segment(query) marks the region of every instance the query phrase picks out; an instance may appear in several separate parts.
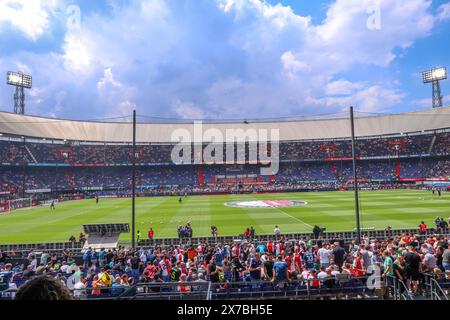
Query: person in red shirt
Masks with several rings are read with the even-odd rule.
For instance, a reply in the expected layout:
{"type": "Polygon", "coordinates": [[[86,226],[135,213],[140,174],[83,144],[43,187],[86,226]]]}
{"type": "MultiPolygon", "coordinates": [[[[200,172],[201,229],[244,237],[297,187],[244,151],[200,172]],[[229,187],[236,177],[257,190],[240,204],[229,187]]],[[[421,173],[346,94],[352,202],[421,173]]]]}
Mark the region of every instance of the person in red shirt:
{"type": "MultiPolygon", "coordinates": [[[[284,260],[287,264],[287,266],[289,274],[290,274],[292,270],[291,271],[292,264],[292,260],[290,256],[288,255],[287,255],[284,260]]],[[[283,255],[284,257],[284,252],[283,255]]]]}
{"type": "Polygon", "coordinates": [[[154,234],[154,232],[152,228],[150,228],[150,230],[148,232],[148,239],[153,240],[154,234]]]}
{"type": "Polygon", "coordinates": [[[352,268],[353,274],[354,276],[359,277],[360,277],[365,275],[365,271],[363,266],[362,263],[362,257],[360,252],[358,251],[354,264],[354,268],[352,268]]]}
{"type": "MultiPolygon", "coordinates": [[[[181,286],[178,286],[178,291],[182,293],[190,292],[190,286],[183,285],[179,285],[181,286]]],[[[183,283],[187,282],[187,278],[186,274],[181,274],[180,278],[179,283],[183,283]]]]}
{"type": "Polygon", "coordinates": [[[273,253],[273,248],[274,250],[273,244],[271,240],[269,240],[267,246],[268,251],[271,253],[273,253]]]}
{"type": "Polygon", "coordinates": [[[188,256],[188,260],[194,260],[195,256],[196,258],[197,252],[193,246],[191,246],[188,250],[187,252],[188,256]]]}
{"type": "Polygon", "coordinates": [[[313,287],[314,288],[319,288],[320,286],[320,281],[317,277],[317,271],[315,270],[311,270],[308,275],[307,277],[309,286],[313,287]]]}
{"type": "Polygon", "coordinates": [[[426,233],[427,229],[427,225],[424,222],[423,220],[419,226],[419,230],[421,235],[427,234],[426,233]]]}
{"type": "Polygon", "coordinates": [[[301,265],[302,267],[302,262],[300,253],[298,249],[297,249],[294,255],[294,260],[295,270],[297,273],[301,273],[302,270],[301,265]]]}
{"type": "Polygon", "coordinates": [[[144,271],[144,273],[146,272],[148,273],[148,277],[152,280],[154,279],[154,276],[157,270],[156,266],[150,262],[148,262],[146,267],[144,271]]]}
{"type": "Polygon", "coordinates": [[[403,244],[407,244],[411,241],[410,240],[409,234],[405,233],[407,234],[403,234],[400,239],[400,243],[403,244]]]}

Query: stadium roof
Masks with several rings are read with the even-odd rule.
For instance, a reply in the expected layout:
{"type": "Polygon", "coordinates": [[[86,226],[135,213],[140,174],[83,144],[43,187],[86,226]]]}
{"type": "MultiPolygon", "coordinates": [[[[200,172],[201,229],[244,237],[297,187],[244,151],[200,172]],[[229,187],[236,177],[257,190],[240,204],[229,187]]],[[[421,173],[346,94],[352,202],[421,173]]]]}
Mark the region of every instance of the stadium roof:
{"type": "MultiPolygon", "coordinates": [[[[29,137],[33,138],[77,141],[122,143],[132,141],[132,126],[130,122],[107,122],[66,120],[14,114],[0,111],[0,133],[10,135],[29,137]]],[[[256,122],[246,121],[230,123],[203,123],[203,132],[209,129],[218,129],[225,136],[226,130],[233,129],[240,129],[244,130],[251,129],[279,129],[280,140],[284,141],[347,138],[351,135],[349,119],[341,119],[302,120],[288,121],[262,121],[256,122]]],[[[355,123],[356,135],[365,137],[419,132],[450,128],[450,107],[443,107],[399,114],[380,115],[356,118],[355,123]]],[[[186,129],[194,138],[194,127],[193,123],[137,123],[137,143],[172,143],[172,135],[175,129],[186,129]]]]}

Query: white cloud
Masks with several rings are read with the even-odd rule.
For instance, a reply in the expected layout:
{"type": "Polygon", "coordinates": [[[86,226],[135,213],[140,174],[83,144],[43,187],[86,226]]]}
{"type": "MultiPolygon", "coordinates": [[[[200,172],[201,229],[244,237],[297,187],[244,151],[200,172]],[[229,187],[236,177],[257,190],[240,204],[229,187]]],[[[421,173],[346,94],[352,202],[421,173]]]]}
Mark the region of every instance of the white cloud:
{"type": "Polygon", "coordinates": [[[367,9],[374,5],[373,0],[338,0],[329,8],[325,22],[314,28],[305,51],[304,55],[312,55],[316,53],[318,58],[336,71],[345,69],[355,63],[372,64],[384,67],[388,66],[396,57],[394,49],[398,48],[405,49],[411,46],[417,40],[430,34],[434,23],[434,18],[430,12],[431,0],[380,0],[375,3],[379,3],[380,17],[380,29],[368,29],[367,22],[371,17],[371,13],[367,13],[367,9]]]}
{"type": "Polygon", "coordinates": [[[93,53],[91,53],[92,43],[88,43],[88,38],[78,36],[74,33],[68,33],[65,38],[63,60],[64,58],[64,65],[67,70],[76,74],[80,76],[83,75],[89,75],[92,73],[93,57],[93,53]]]}
{"type": "Polygon", "coordinates": [[[363,88],[362,84],[358,83],[353,83],[349,81],[342,79],[339,80],[331,82],[329,82],[326,87],[325,92],[328,95],[348,95],[354,93],[356,89],[357,90],[363,88]]]}
{"type": "Polygon", "coordinates": [[[173,107],[178,115],[179,116],[184,119],[202,119],[205,117],[205,113],[202,110],[202,109],[194,105],[193,103],[189,102],[183,102],[177,99],[173,102],[173,107]]]}
{"type": "Polygon", "coordinates": [[[439,6],[437,18],[438,21],[445,21],[450,19],[450,2],[449,2],[439,6]]]}
{"type": "Polygon", "coordinates": [[[283,66],[284,71],[287,73],[290,78],[293,78],[295,74],[299,73],[300,72],[307,72],[312,70],[306,62],[297,60],[297,59],[291,51],[286,51],[281,57],[281,59],[283,66]]]}
{"type": "Polygon", "coordinates": [[[135,103],[131,101],[127,100],[120,102],[113,113],[109,115],[113,116],[116,116],[129,117],[137,107],[135,103]]]}
{"type": "MultiPolygon", "coordinates": [[[[281,4],[273,5],[257,0],[182,0],[157,0],[145,1],[131,0],[122,4],[115,1],[107,15],[83,13],[83,19],[79,30],[67,30],[60,51],[44,53],[17,52],[10,56],[2,56],[0,67],[7,69],[19,63],[29,68],[38,90],[30,103],[30,111],[37,113],[51,113],[67,117],[81,115],[88,118],[127,114],[136,107],[140,114],[193,118],[209,117],[232,118],[271,117],[317,113],[318,108],[332,113],[354,105],[364,110],[385,110],[403,102],[404,95],[391,78],[382,83],[368,80],[357,82],[350,82],[343,74],[359,71],[359,66],[387,68],[417,40],[430,34],[437,19],[431,13],[430,0],[379,0],[381,17],[380,31],[367,29],[367,8],[374,4],[374,0],[337,0],[328,7],[326,19],[319,24],[313,25],[310,17],[297,14],[290,8],[281,4]]],[[[32,26],[19,27],[31,39],[37,39],[45,33],[53,16],[51,4],[57,1],[19,1],[24,4],[35,2],[37,13],[32,26]]],[[[10,99],[10,92],[0,88],[0,100],[10,99]]],[[[2,22],[13,23],[0,10],[0,33],[2,22]]],[[[446,8],[442,5],[440,15],[445,16],[446,8]]],[[[9,10],[23,11],[25,7],[17,7],[9,10]]]]}
{"type": "Polygon", "coordinates": [[[58,1],[54,0],[2,0],[0,3],[0,31],[2,28],[2,24],[8,24],[24,33],[24,35],[35,42],[48,29],[50,16],[57,5],[58,1]]]}
{"type": "Polygon", "coordinates": [[[100,90],[104,88],[106,87],[104,86],[110,85],[114,87],[120,87],[122,86],[121,83],[115,80],[111,68],[106,68],[104,71],[104,75],[102,79],[101,78],[97,84],[98,89],[100,90]]]}
{"type": "Polygon", "coordinates": [[[357,87],[361,89],[354,91],[350,94],[346,95],[329,96],[324,98],[314,99],[316,98],[309,98],[309,102],[317,106],[323,106],[329,108],[333,108],[339,111],[346,111],[351,106],[357,107],[357,110],[365,112],[386,111],[394,105],[399,103],[404,99],[405,95],[397,90],[387,89],[381,87],[377,85],[367,87],[363,87],[363,84],[352,84],[352,87],[357,87]]]}

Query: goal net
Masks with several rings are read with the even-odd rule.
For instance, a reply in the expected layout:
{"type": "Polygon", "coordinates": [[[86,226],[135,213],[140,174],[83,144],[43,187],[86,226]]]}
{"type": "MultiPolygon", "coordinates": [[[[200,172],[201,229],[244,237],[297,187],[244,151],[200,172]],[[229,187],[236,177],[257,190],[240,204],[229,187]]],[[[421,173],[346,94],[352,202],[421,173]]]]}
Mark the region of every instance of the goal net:
{"type": "Polygon", "coordinates": [[[8,213],[15,210],[24,208],[28,208],[32,207],[32,198],[21,198],[23,199],[8,200],[0,201],[0,213],[8,213]]]}

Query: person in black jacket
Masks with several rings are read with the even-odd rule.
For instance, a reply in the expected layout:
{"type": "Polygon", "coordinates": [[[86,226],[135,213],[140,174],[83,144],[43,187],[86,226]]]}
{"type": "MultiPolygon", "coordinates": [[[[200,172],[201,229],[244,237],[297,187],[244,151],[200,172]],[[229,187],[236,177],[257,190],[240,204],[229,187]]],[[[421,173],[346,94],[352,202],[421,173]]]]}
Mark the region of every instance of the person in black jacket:
{"type": "Polygon", "coordinates": [[[6,262],[10,259],[10,255],[9,257],[5,251],[4,253],[1,249],[0,252],[0,263],[5,264],[6,264],[6,262]]]}
{"type": "Polygon", "coordinates": [[[239,282],[240,280],[240,272],[244,271],[245,269],[243,265],[241,263],[238,257],[234,257],[232,261],[232,278],[233,282],[239,282]]]}
{"type": "Polygon", "coordinates": [[[322,230],[319,226],[315,225],[313,229],[314,238],[316,239],[320,239],[319,238],[321,235],[323,231],[322,230]]]}

